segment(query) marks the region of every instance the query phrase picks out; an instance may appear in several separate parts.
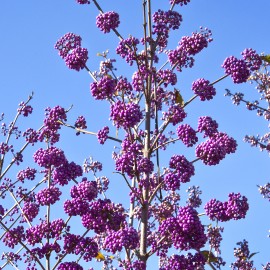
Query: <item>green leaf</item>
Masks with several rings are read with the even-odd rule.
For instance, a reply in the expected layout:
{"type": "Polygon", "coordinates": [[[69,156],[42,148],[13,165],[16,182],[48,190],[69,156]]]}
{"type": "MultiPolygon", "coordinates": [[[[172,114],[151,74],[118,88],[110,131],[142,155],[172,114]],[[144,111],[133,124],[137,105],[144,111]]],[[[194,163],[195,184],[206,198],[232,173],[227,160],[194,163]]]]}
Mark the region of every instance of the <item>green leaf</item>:
{"type": "Polygon", "coordinates": [[[261,59],[266,62],[270,63],[270,55],[264,55],[266,56],[261,56],[261,59]]]}
{"type": "Polygon", "coordinates": [[[175,100],[176,104],[180,104],[182,108],[184,106],[184,102],[183,98],[178,90],[176,88],[174,89],[175,91],[175,100]]]}
{"type": "Polygon", "coordinates": [[[255,252],[249,255],[251,256],[247,257],[250,259],[255,255],[259,253],[260,252],[255,252]]]}
{"type": "Polygon", "coordinates": [[[203,255],[207,262],[217,262],[218,260],[217,256],[216,258],[215,255],[213,253],[207,250],[204,250],[199,252],[203,255]]]}

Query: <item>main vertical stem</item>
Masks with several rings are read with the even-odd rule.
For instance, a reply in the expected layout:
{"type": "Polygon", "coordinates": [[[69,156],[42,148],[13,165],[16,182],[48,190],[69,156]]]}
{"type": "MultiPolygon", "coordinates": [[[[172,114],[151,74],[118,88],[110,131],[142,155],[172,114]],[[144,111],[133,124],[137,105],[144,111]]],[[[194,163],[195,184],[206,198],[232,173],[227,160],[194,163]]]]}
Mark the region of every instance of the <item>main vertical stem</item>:
{"type": "MultiPolygon", "coordinates": [[[[147,238],[148,220],[149,200],[149,173],[145,175],[145,185],[143,188],[143,202],[141,214],[141,229],[140,250],[140,254],[141,258],[145,263],[147,259],[146,255],[147,251],[147,238]]],[[[150,158],[150,152],[149,154],[150,144],[150,116],[149,105],[146,99],[145,108],[145,115],[146,113],[145,120],[145,129],[146,133],[144,149],[144,157],[149,158],[150,158]]]]}
{"type": "MultiPolygon", "coordinates": [[[[150,71],[146,81],[145,94],[145,132],[146,134],[144,144],[144,157],[150,159],[151,155],[150,151],[151,121],[150,113],[151,99],[151,95],[152,75],[151,73],[153,62],[152,42],[145,48],[146,57],[150,52],[150,59],[151,60],[147,61],[147,57],[146,58],[145,64],[148,70],[150,71]]],[[[145,172],[144,179],[145,183],[142,191],[143,201],[141,211],[141,233],[140,238],[141,236],[140,243],[140,259],[146,263],[148,258],[147,253],[147,237],[148,225],[149,203],[149,186],[150,180],[149,182],[150,174],[145,172]]],[[[151,40],[152,35],[151,34],[151,0],[143,0],[143,13],[144,25],[143,23],[144,31],[144,36],[146,42],[146,37],[149,37],[151,40]],[[147,4],[147,16],[146,13],[146,2],[147,4]],[[146,34],[148,29],[148,35],[146,34]]]]}

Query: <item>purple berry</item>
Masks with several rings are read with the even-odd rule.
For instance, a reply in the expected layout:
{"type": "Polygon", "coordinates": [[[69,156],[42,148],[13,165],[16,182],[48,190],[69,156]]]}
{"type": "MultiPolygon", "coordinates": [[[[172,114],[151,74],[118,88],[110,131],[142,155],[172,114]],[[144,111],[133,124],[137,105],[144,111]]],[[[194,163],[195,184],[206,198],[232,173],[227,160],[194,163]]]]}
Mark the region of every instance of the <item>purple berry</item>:
{"type": "Polygon", "coordinates": [[[216,91],[214,87],[210,83],[209,81],[202,78],[201,78],[199,79],[198,79],[192,83],[192,90],[193,90],[195,94],[199,96],[201,101],[210,100],[216,95],[216,91]]]}
{"type": "Polygon", "coordinates": [[[70,51],[76,48],[81,46],[81,37],[73,33],[67,33],[56,42],[55,47],[59,52],[59,54],[64,60],[66,56],[67,56],[70,51]]]}
{"type": "Polygon", "coordinates": [[[204,137],[210,137],[216,133],[218,132],[218,123],[210,117],[208,116],[201,116],[203,117],[199,117],[198,122],[198,132],[204,133],[204,137]]]}
{"type": "Polygon", "coordinates": [[[250,72],[246,63],[244,60],[240,60],[234,57],[235,56],[231,56],[227,58],[226,58],[222,65],[222,66],[225,70],[225,74],[230,75],[232,78],[234,83],[239,84],[247,81],[250,75],[250,72]]]}
{"type": "Polygon", "coordinates": [[[118,27],[120,23],[119,18],[119,14],[113,11],[109,11],[109,12],[99,14],[96,19],[96,24],[99,29],[105,33],[109,33],[112,29],[114,29],[118,27]]]}
{"type": "Polygon", "coordinates": [[[68,68],[73,69],[77,71],[80,71],[80,69],[84,69],[85,67],[85,65],[88,59],[88,50],[85,48],[77,47],[69,52],[65,58],[65,62],[68,67],[68,68]]]}
{"type": "Polygon", "coordinates": [[[191,126],[187,124],[183,124],[183,125],[178,126],[177,131],[178,138],[188,147],[192,147],[194,145],[198,142],[198,137],[196,136],[196,132],[191,126]]]}
{"type": "Polygon", "coordinates": [[[99,80],[101,81],[91,83],[90,87],[91,91],[93,97],[97,100],[111,99],[114,93],[115,93],[116,81],[108,76],[104,76],[99,80]]]}
{"type": "Polygon", "coordinates": [[[131,128],[135,126],[143,117],[142,113],[140,110],[140,106],[137,104],[130,102],[131,103],[126,103],[119,101],[117,101],[117,102],[111,105],[111,110],[110,117],[112,121],[113,119],[114,125],[118,128],[122,127],[125,129],[131,128]]]}
{"type": "Polygon", "coordinates": [[[246,49],[241,53],[243,57],[243,58],[246,62],[250,70],[253,71],[258,70],[262,64],[262,60],[260,56],[256,53],[256,51],[250,48],[249,48],[247,49],[246,49]]]}

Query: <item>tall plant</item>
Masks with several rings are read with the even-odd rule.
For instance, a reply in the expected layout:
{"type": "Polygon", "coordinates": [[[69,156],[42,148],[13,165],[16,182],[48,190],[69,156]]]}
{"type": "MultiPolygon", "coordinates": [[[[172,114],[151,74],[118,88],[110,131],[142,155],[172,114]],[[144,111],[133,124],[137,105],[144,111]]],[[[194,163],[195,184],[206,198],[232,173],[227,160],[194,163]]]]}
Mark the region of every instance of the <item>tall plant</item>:
{"type": "MultiPolygon", "coordinates": [[[[0,146],[1,154],[0,172],[2,198],[6,198],[8,193],[13,200],[13,206],[8,199],[1,201],[0,222],[3,232],[1,239],[8,249],[3,256],[4,262],[2,269],[10,265],[21,269],[21,259],[27,269],[79,269],[90,268],[92,259],[102,262],[103,269],[126,269],[140,270],[152,268],[149,264],[149,258],[158,256],[159,265],[154,267],[161,270],[174,269],[219,269],[226,264],[221,255],[220,246],[223,228],[219,226],[220,222],[244,219],[249,207],[247,198],[239,193],[230,193],[226,202],[214,198],[204,204],[204,211],[212,223],[202,224],[198,208],[202,209],[201,190],[196,186],[188,187],[188,202],[181,201],[180,188],[190,182],[195,173],[195,162],[202,162],[208,166],[218,165],[227,155],[236,152],[237,144],[232,137],[218,130],[218,123],[209,116],[199,116],[197,128],[188,124],[186,109],[193,100],[200,99],[203,103],[213,99],[216,93],[215,85],[230,75],[235,83],[245,83],[252,72],[261,66],[261,58],[253,49],[243,51],[243,59],[228,57],[223,64],[225,75],[213,82],[200,77],[190,85],[194,95],[186,102],[177,88],[177,74],[183,70],[195,66],[195,56],[212,43],[212,32],[207,28],[202,28],[188,36],[183,36],[175,49],[167,49],[170,31],[179,29],[183,20],[182,15],[176,10],[188,4],[190,0],[169,0],[168,10],[153,10],[151,0],[142,0],[143,36],[139,38],[132,36],[125,37],[117,30],[120,23],[120,15],[114,11],[105,12],[96,0],[90,2],[99,10],[96,22],[98,28],[104,33],[114,32],[119,41],[115,52],[131,66],[135,66],[136,70],[130,79],[116,73],[116,59],[109,58],[108,52],[101,53],[102,60],[98,71],[92,71],[87,67],[88,51],[82,45],[82,37],[73,33],[67,33],[56,42],[55,47],[69,68],[79,71],[86,70],[92,78],[90,90],[94,99],[108,102],[110,107],[110,120],[120,136],[112,136],[109,125],[96,132],[88,131],[86,119],[81,115],[73,125],[67,122],[68,110],[61,107],[47,108],[43,124],[38,130],[28,129],[21,133],[16,126],[20,117],[29,115],[33,110],[28,101],[20,104],[17,115],[10,125],[2,124],[2,132],[6,139],[0,146]],[[67,159],[63,150],[56,146],[61,138],[60,129],[64,126],[73,128],[78,135],[82,133],[97,136],[99,143],[104,144],[108,140],[116,141],[117,147],[113,154],[115,169],[129,190],[129,206],[112,202],[107,191],[110,183],[108,178],[99,174],[102,169],[100,162],[89,159],[81,166],[67,159]],[[23,162],[23,152],[29,144],[42,145],[33,155],[34,167],[29,166],[19,171],[15,180],[6,176],[13,166],[23,162]],[[176,153],[167,159],[166,164],[161,164],[160,155],[166,155],[167,146],[174,143],[180,143],[187,147],[195,147],[194,160],[188,160],[183,153],[176,153]],[[26,142],[17,152],[11,144],[11,138],[25,138],[26,142]],[[56,220],[53,215],[63,209],[64,220],[60,214],[56,220]],[[84,175],[92,171],[94,181],[84,175]],[[66,195],[67,186],[70,191],[66,195]],[[163,64],[160,59],[166,59],[163,64]],[[9,162],[8,155],[12,158],[9,162]]],[[[231,268],[240,269],[249,263],[252,267],[251,255],[246,251],[247,257],[239,256],[231,268]]],[[[78,4],[87,5],[91,3],[87,0],[77,0],[78,4]]],[[[247,242],[238,244],[247,250],[247,242]]]]}

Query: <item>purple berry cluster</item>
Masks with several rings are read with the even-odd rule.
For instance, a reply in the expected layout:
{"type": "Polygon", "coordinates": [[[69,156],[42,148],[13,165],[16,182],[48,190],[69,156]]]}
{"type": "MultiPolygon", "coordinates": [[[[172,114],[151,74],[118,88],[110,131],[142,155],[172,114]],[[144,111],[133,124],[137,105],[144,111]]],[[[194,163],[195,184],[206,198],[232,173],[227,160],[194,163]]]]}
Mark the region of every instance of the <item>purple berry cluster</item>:
{"type": "Polygon", "coordinates": [[[226,154],[234,153],[236,151],[237,145],[236,141],[231,137],[224,133],[218,132],[212,135],[207,141],[203,142],[196,147],[196,156],[202,160],[204,164],[211,166],[211,165],[215,165],[219,164],[220,161],[225,158],[226,154]]]}
{"type": "Polygon", "coordinates": [[[162,83],[163,83],[164,87],[167,87],[169,84],[174,85],[177,83],[177,77],[175,73],[172,70],[168,69],[162,70],[162,69],[157,72],[157,77],[159,84],[162,83]]]}
{"type": "Polygon", "coordinates": [[[113,11],[109,11],[109,12],[99,14],[96,18],[96,24],[99,29],[103,32],[105,33],[109,33],[112,29],[116,29],[119,25],[120,23],[119,18],[119,14],[113,11]]]}
{"type": "Polygon", "coordinates": [[[119,101],[117,101],[117,102],[111,105],[111,110],[110,117],[116,127],[119,128],[123,127],[124,129],[128,129],[134,127],[143,117],[141,110],[139,105],[131,102],[130,103],[126,103],[119,101]]]}
{"type": "Polygon", "coordinates": [[[24,220],[26,219],[31,222],[32,222],[34,218],[38,215],[39,211],[39,205],[35,203],[27,202],[25,202],[23,208],[22,207],[24,218],[25,216],[24,220]]]}
{"type": "Polygon", "coordinates": [[[22,259],[21,255],[17,254],[13,252],[7,252],[3,254],[2,254],[1,258],[2,260],[6,260],[13,263],[17,268],[17,263],[22,260],[22,259]]]}
{"type": "MultiPolygon", "coordinates": [[[[86,48],[82,48],[81,45],[81,37],[73,33],[67,33],[56,42],[55,47],[59,52],[60,57],[64,59],[66,64],[70,69],[74,69],[78,71],[84,68],[86,63],[88,59],[88,52],[86,48]]],[[[87,2],[83,1],[83,5],[87,2]]]]}
{"type": "Polygon", "coordinates": [[[87,212],[89,208],[89,203],[85,200],[81,198],[77,197],[70,200],[66,200],[63,207],[66,214],[67,214],[70,216],[81,216],[87,213],[87,212]]]}
{"type": "Polygon", "coordinates": [[[124,58],[129,65],[133,65],[133,63],[136,59],[137,45],[139,44],[139,40],[137,38],[133,37],[129,37],[129,38],[120,41],[120,42],[116,49],[116,53],[120,55],[123,59],[124,58]]]}
{"type": "Polygon", "coordinates": [[[132,261],[132,262],[129,260],[120,260],[119,263],[119,267],[124,270],[130,269],[135,270],[146,270],[146,263],[142,261],[136,260],[132,261]]]}
{"type": "Polygon", "coordinates": [[[173,171],[177,176],[180,182],[184,183],[189,182],[191,177],[195,174],[195,170],[193,164],[188,161],[183,155],[175,155],[171,157],[169,164],[170,169],[174,169],[174,171],[173,171]]]}
{"type": "Polygon", "coordinates": [[[198,79],[192,83],[192,89],[196,95],[198,95],[201,101],[210,100],[216,95],[216,91],[212,84],[207,80],[202,78],[201,78],[199,79],[198,79]]]}
{"type": "Polygon", "coordinates": [[[40,247],[42,248],[38,247],[31,249],[31,256],[35,255],[36,256],[41,259],[41,258],[45,258],[43,257],[47,256],[53,252],[58,253],[61,251],[61,248],[59,244],[57,243],[49,244],[51,243],[47,243],[40,247]]]}
{"type": "Polygon", "coordinates": [[[225,74],[230,75],[232,78],[233,82],[237,84],[242,83],[247,81],[250,75],[250,71],[245,61],[241,59],[237,59],[237,58],[233,56],[229,56],[231,57],[226,58],[223,63],[222,66],[225,70],[225,74]]]}
{"type": "Polygon", "coordinates": [[[255,266],[254,268],[253,266],[253,262],[250,258],[250,253],[248,243],[246,240],[241,241],[243,242],[239,242],[236,244],[240,247],[234,248],[234,255],[236,259],[236,261],[235,262],[231,264],[230,268],[234,269],[232,270],[243,269],[256,270],[255,266]]]}
{"type": "Polygon", "coordinates": [[[63,248],[67,254],[72,254],[81,255],[86,262],[93,260],[91,259],[97,256],[98,252],[98,246],[97,244],[92,238],[88,237],[81,237],[83,236],[67,233],[64,236],[64,244],[63,248]]]}
{"type": "Polygon", "coordinates": [[[128,227],[115,231],[109,231],[106,237],[104,244],[105,249],[113,253],[119,252],[124,248],[133,250],[137,248],[139,243],[139,236],[136,230],[132,227],[128,227]]]}
{"type": "Polygon", "coordinates": [[[125,220],[124,211],[123,207],[120,205],[116,205],[108,199],[103,200],[99,199],[98,200],[90,202],[89,209],[87,213],[82,216],[82,225],[86,228],[92,230],[97,234],[105,232],[109,230],[114,230],[116,231],[120,229],[121,225],[125,220]]]}
{"type": "Polygon", "coordinates": [[[260,56],[258,55],[256,51],[250,48],[249,48],[247,49],[246,49],[241,53],[243,57],[243,58],[246,62],[249,69],[252,71],[258,70],[262,64],[262,60],[260,56]]]}
{"type": "Polygon", "coordinates": [[[195,61],[193,57],[189,56],[185,50],[183,50],[179,45],[175,50],[171,50],[167,52],[169,63],[170,61],[171,66],[175,66],[177,71],[181,72],[183,68],[189,68],[193,67],[195,61]]]}
{"type": "Polygon", "coordinates": [[[31,128],[29,128],[24,131],[26,132],[23,132],[23,137],[25,137],[26,142],[27,142],[33,145],[37,142],[39,141],[39,133],[35,130],[31,128]]]}
{"type": "Polygon", "coordinates": [[[111,99],[114,93],[115,93],[116,81],[108,76],[105,76],[101,78],[100,81],[91,83],[90,87],[92,96],[97,100],[111,99]]]}
{"type": "Polygon", "coordinates": [[[124,153],[116,159],[116,163],[115,164],[116,170],[120,172],[125,173],[131,178],[135,175],[134,166],[133,167],[134,163],[135,158],[134,158],[133,154],[125,153],[124,153]]]}
{"type": "Polygon", "coordinates": [[[101,61],[100,64],[99,75],[102,76],[110,74],[108,73],[114,70],[118,70],[115,68],[114,67],[113,63],[117,61],[114,59],[106,59],[105,61],[101,61]]]}
{"type": "Polygon", "coordinates": [[[52,166],[58,167],[64,163],[68,162],[67,161],[63,151],[60,149],[53,146],[52,147],[45,149],[43,149],[41,148],[36,151],[33,156],[35,163],[42,167],[49,168],[52,166]]]}
{"type": "Polygon", "coordinates": [[[152,161],[149,159],[145,157],[141,157],[143,158],[138,159],[138,163],[137,164],[138,168],[137,168],[139,173],[146,173],[150,174],[152,173],[154,169],[154,165],[152,161]]]}
{"type": "Polygon", "coordinates": [[[167,219],[163,221],[159,227],[159,231],[162,237],[169,238],[173,244],[175,248],[182,250],[186,250],[193,249],[197,250],[201,248],[206,244],[207,238],[204,232],[204,227],[201,223],[197,212],[194,208],[187,206],[183,207],[179,207],[177,217],[172,217],[167,219]]]}
{"type": "Polygon", "coordinates": [[[71,51],[76,48],[81,46],[81,37],[73,33],[67,33],[56,42],[55,47],[59,52],[59,54],[64,60],[69,53],[71,51]]]}
{"type": "Polygon", "coordinates": [[[8,143],[2,142],[0,144],[0,154],[3,155],[4,155],[10,151],[8,150],[10,150],[14,147],[11,145],[6,144],[8,143]]]}
{"type": "Polygon", "coordinates": [[[210,117],[208,116],[200,116],[198,120],[198,132],[203,133],[204,133],[204,137],[210,137],[216,133],[218,132],[218,123],[210,117]]]}
{"type": "Polygon", "coordinates": [[[229,200],[225,202],[221,202],[215,199],[211,199],[205,206],[204,208],[206,212],[206,214],[211,220],[226,221],[233,219],[236,220],[245,218],[247,212],[249,208],[249,205],[246,197],[241,195],[240,193],[234,194],[236,193],[230,193],[229,196],[229,200]]]}
{"type": "Polygon", "coordinates": [[[196,132],[190,125],[186,124],[182,124],[177,127],[177,133],[178,137],[187,147],[191,147],[197,143],[198,142],[198,138],[196,134],[196,132]]]}
{"type": "Polygon", "coordinates": [[[188,194],[187,205],[192,207],[195,208],[199,207],[202,203],[200,196],[202,193],[202,192],[199,188],[199,186],[190,186],[186,191],[188,194]]]}
{"type": "Polygon", "coordinates": [[[70,191],[71,197],[74,198],[79,198],[87,200],[89,202],[90,202],[96,198],[98,193],[97,181],[88,181],[84,179],[85,180],[81,181],[78,185],[72,187],[70,191]]]}
{"type": "Polygon", "coordinates": [[[151,74],[146,70],[141,69],[140,71],[135,71],[133,75],[132,76],[132,85],[134,90],[140,92],[145,90],[145,82],[147,78],[147,74],[151,74]]]}
{"type": "Polygon", "coordinates": [[[168,121],[168,122],[173,124],[174,126],[183,121],[184,119],[187,115],[183,108],[182,108],[180,104],[175,104],[170,106],[167,112],[163,112],[163,118],[161,119],[168,121]]]}
{"type": "Polygon", "coordinates": [[[186,36],[182,37],[178,44],[177,48],[175,50],[171,50],[167,53],[168,55],[168,59],[171,65],[175,67],[176,67],[177,70],[181,72],[183,68],[187,68],[187,67],[191,68],[194,64],[194,60],[193,56],[198,53],[203,49],[207,47],[208,47],[208,43],[212,42],[213,39],[211,38],[212,34],[210,30],[206,28],[201,27],[200,32],[196,32],[191,35],[192,36],[186,36]]]}
{"type": "Polygon", "coordinates": [[[81,166],[74,163],[75,162],[70,162],[66,161],[59,166],[54,169],[52,176],[54,182],[62,186],[67,185],[70,180],[74,180],[78,177],[82,176],[83,172],[82,168],[81,166]]]}
{"type": "Polygon", "coordinates": [[[30,245],[34,245],[41,242],[43,238],[44,239],[50,239],[54,238],[57,240],[59,239],[66,225],[63,219],[56,219],[51,222],[47,223],[47,221],[42,220],[40,223],[27,229],[26,228],[25,236],[26,240],[30,245]]]}
{"type": "Polygon", "coordinates": [[[211,30],[207,29],[209,28],[204,28],[204,30],[201,26],[200,32],[191,33],[193,34],[190,36],[183,36],[179,42],[179,47],[189,55],[195,56],[193,55],[197,54],[205,48],[208,47],[208,43],[212,42],[213,39],[211,37],[212,35],[211,30]]]}
{"type": "Polygon", "coordinates": [[[153,169],[153,163],[148,159],[143,157],[142,148],[143,150],[143,144],[139,143],[134,140],[134,136],[130,138],[128,136],[122,141],[121,148],[122,146],[122,151],[121,155],[117,155],[115,159],[116,159],[116,170],[126,174],[131,178],[135,175],[135,163],[137,168],[138,172],[148,172],[150,173],[153,169]]]}
{"type": "Polygon", "coordinates": [[[3,239],[3,243],[7,246],[13,249],[18,243],[26,241],[25,240],[25,236],[24,227],[22,226],[18,226],[14,228],[13,228],[6,232],[3,239]]]}
{"type": "Polygon", "coordinates": [[[216,132],[218,133],[212,134],[214,135],[210,137],[217,142],[225,149],[226,153],[226,154],[230,154],[235,152],[237,148],[237,142],[231,137],[229,137],[226,133],[220,132],[216,132]]]}
{"type": "Polygon", "coordinates": [[[65,57],[65,62],[68,68],[73,69],[77,71],[79,71],[84,68],[86,63],[88,59],[88,50],[85,48],[78,47],[74,49],[65,57]]]}
{"type": "Polygon", "coordinates": [[[52,205],[61,199],[60,198],[60,197],[62,193],[59,189],[58,187],[52,187],[45,188],[39,191],[36,195],[36,199],[39,205],[43,206],[46,205],[52,205]]]}
{"type": "Polygon", "coordinates": [[[19,171],[17,175],[17,179],[22,182],[24,182],[25,179],[32,180],[36,179],[35,178],[35,174],[38,172],[36,171],[38,170],[28,167],[24,170],[19,171]]]}
{"type": "Polygon", "coordinates": [[[165,267],[160,268],[160,270],[186,270],[203,269],[206,262],[205,259],[201,253],[198,252],[193,255],[194,254],[188,253],[186,256],[182,255],[173,255],[169,257],[165,267]]]}
{"type": "Polygon", "coordinates": [[[18,113],[24,115],[22,116],[26,117],[30,114],[32,114],[33,110],[32,106],[28,105],[25,104],[25,102],[21,102],[19,105],[19,108],[17,109],[18,113]]]}
{"type": "Polygon", "coordinates": [[[115,88],[115,92],[119,94],[122,93],[124,94],[122,95],[131,95],[131,93],[133,89],[132,90],[132,85],[128,82],[127,78],[120,77],[120,79],[119,77],[115,88]]]}
{"type": "Polygon", "coordinates": [[[221,252],[220,247],[222,239],[223,239],[221,234],[224,230],[224,228],[222,227],[210,227],[210,225],[207,229],[207,236],[209,243],[210,246],[212,250],[217,252],[219,255],[221,252]]]}
{"type": "MultiPolygon", "coordinates": [[[[46,108],[45,113],[44,126],[39,135],[39,141],[50,141],[51,145],[59,141],[60,136],[58,132],[61,128],[61,122],[65,122],[67,119],[67,117],[65,109],[59,106],[57,106],[53,108],[46,108]]],[[[30,135],[35,138],[35,133],[30,135]]]]}
{"type": "Polygon", "coordinates": [[[154,24],[153,25],[153,34],[161,35],[168,39],[169,35],[169,31],[170,29],[174,30],[179,29],[180,25],[182,21],[182,17],[178,12],[170,10],[168,11],[164,11],[159,9],[158,11],[154,13],[152,17],[153,19],[154,24]]]}
{"type": "Polygon", "coordinates": [[[105,126],[105,127],[97,132],[97,136],[99,143],[103,145],[108,138],[109,131],[109,127],[107,126],[105,126]]]}
{"type": "MultiPolygon", "coordinates": [[[[87,129],[87,124],[86,120],[84,116],[79,116],[75,122],[74,126],[79,129],[87,129]]],[[[76,131],[76,135],[80,135],[80,131],[78,131],[77,133],[76,131]]]]}
{"type": "Polygon", "coordinates": [[[89,207],[89,203],[96,198],[98,193],[97,184],[95,181],[90,181],[84,180],[76,186],[72,187],[70,192],[72,199],[70,200],[66,200],[64,204],[64,211],[70,216],[81,216],[88,213],[89,207]]]}
{"type": "MultiPolygon", "coordinates": [[[[73,261],[74,262],[66,262],[62,263],[58,266],[57,270],[83,270],[83,267],[77,263],[73,261]]],[[[82,0],[78,0],[76,1],[80,1],[82,0]]]]}
{"type": "Polygon", "coordinates": [[[180,188],[180,180],[178,176],[179,175],[170,171],[168,171],[163,178],[164,180],[164,188],[165,190],[169,190],[173,191],[181,189],[180,188]]]}

